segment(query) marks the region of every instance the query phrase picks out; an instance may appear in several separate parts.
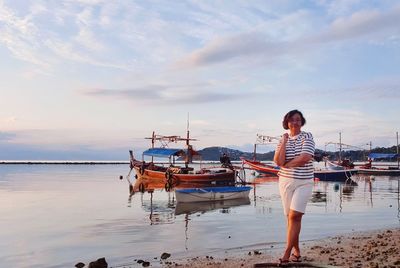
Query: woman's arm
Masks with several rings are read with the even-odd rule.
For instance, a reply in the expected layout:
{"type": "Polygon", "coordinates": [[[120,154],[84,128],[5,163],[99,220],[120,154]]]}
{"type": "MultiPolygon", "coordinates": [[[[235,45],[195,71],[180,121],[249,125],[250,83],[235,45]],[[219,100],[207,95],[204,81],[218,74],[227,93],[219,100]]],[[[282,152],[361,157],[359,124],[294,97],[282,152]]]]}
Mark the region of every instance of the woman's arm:
{"type": "Polygon", "coordinates": [[[303,153],[293,159],[285,163],[282,167],[286,168],[290,168],[303,166],[313,158],[313,156],[307,153],[303,153]]]}
{"type": "Polygon", "coordinates": [[[280,146],[278,146],[275,152],[274,158],[274,162],[279,166],[283,166],[285,164],[286,160],[286,144],[288,139],[288,135],[289,134],[285,133],[282,138],[282,140],[280,144],[280,146]]]}

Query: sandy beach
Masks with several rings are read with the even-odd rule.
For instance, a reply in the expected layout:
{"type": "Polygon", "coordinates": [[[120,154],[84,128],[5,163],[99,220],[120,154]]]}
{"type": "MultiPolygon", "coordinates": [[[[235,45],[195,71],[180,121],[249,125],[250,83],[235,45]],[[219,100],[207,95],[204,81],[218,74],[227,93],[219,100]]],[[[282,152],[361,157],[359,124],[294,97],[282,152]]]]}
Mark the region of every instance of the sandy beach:
{"type": "MultiPolygon", "coordinates": [[[[327,239],[302,243],[302,249],[303,263],[315,264],[315,267],[364,267],[383,268],[400,267],[400,227],[393,229],[386,229],[368,232],[355,233],[327,238],[327,239]]],[[[160,267],[183,267],[187,268],[208,267],[232,268],[237,267],[254,267],[255,264],[272,262],[276,262],[280,256],[280,250],[272,254],[270,250],[260,248],[257,250],[245,251],[233,254],[227,251],[225,256],[203,256],[177,261],[164,261],[160,267]]],[[[152,266],[157,266],[153,263],[152,266]]]]}

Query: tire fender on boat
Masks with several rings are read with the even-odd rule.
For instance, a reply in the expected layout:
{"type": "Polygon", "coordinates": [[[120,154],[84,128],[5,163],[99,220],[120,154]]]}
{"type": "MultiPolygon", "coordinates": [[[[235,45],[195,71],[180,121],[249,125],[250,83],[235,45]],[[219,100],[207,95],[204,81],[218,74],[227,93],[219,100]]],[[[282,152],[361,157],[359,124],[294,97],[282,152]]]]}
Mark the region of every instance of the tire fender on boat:
{"type": "Polygon", "coordinates": [[[140,183],[139,186],[139,191],[142,193],[146,192],[145,191],[145,187],[143,183],[140,183]]]}
{"type": "Polygon", "coordinates": [[[145,171],[145,167],[144,164],[142,164],[139,169],[140,174],[143,175],[145,171]]]}

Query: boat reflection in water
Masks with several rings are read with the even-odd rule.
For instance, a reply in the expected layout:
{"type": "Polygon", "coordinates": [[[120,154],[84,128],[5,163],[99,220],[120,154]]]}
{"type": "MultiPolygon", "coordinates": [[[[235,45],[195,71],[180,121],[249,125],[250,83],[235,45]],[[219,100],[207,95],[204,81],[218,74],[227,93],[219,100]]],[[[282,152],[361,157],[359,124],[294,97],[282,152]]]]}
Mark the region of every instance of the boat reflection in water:
{"type": "Polygon", "coordinates": [[[151,224],[170,223],[174,222],[174,216],[179,215],[186,214],[187,216],[194,213],[203,213],[220,209],[222,213],[227,213],[231,207],[236,207],[244,205],[249,205],[250,201],[249,197],[229,200],[183,203],[176,201],[174,189],[180,189],[204,187],[204,184],[186,183],[177,184],[174,188],[166,190],[163,182],[156,182],[152,180],[141,179],[137,179],[134,184],[129,199],[129,204],[134,193],[142,193],[141,200],[141,205],[145,212],[150,212],[149,218],[151,224]],[[167,200],[154,200],[153,195],[157,192],[163,192],[167,192],[168,196],[167,200]],[[150,199],[144,200],[144,193],[148,193],[150,195],[150,199]]]}
{"type": "Polygon", "coordinates": [[[221,209],[221,213],[226,213],[229,208],[234,207],[245,205],[249,205],[250,204],[250,200],[247,196],[247,198],[234,199],[228,200],[216,201],[202,202],[198,202],[186,203],[178,202],[175,208],[175,215],[187,214],[188,215],[196,213],[204,213],[208,211],[211,211],[221,209]]]}

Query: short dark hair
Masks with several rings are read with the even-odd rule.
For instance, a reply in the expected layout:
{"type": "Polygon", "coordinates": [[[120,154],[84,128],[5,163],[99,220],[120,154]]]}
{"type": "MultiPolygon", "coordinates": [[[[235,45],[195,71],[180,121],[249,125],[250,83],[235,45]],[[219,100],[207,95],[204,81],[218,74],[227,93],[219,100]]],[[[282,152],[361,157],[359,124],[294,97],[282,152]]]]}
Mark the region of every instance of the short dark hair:
{"type": "Polygon", "coordinates": [[[286,130],[289,129],[288,124],[288,123],[291,117],[295,115],[295,114],[299,114],[301,118],[302,126],[304,126],[306,122],[306,120],[303,115],[300,111],[296,109],[297,110],[292,110],[290,111],[284,116],[282,124],[284,129],[286,130]]]}

